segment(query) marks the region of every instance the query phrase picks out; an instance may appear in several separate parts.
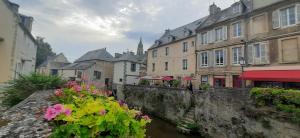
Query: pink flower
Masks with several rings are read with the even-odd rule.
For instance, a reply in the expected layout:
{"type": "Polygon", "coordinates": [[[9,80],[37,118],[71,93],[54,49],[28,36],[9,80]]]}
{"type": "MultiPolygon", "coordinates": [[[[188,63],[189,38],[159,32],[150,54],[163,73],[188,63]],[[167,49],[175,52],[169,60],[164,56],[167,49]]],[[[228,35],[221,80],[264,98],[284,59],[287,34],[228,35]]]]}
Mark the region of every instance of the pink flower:
{"type": "Polygon", "coordinates": [[[48,107],[45,115],[44,118],[48,120],[49,121],[56,117],[58,114],[54,108],[50,107],[48,107]]]}
{"type": "Polygon", "coordinates": [[[146,115],[145,115],[141,117],[143,118],[141,119],[147,120],[145,121],[150,120],[150,117],[146,115]]]}
{"type": "Polygon", "coordinates": [[[106,110],[105,109],[101,109],[103,110],[100,110],[99,114],[101,115],[105,115],[106,114],[106,110]]]}
{"type": "Polygon", "coordinates": [[[107,95],[109,96],[112,95],[112,91],[107,91],[107,95]]]}
{"type": "Polygon", "coordinates": [[[76,92],[80,92],[82,90],[81,86],[77,85],[76,84],[73,88],[76,92]]]}
{"type": "Polygon", "coordinates": [[[70,116],[72,111],[70,110],[72,109],[66,109],[65,108],[64,113],[66,116],[70,116]]]}
{"type": "Polygon", "coordinates": [[[137,111],[136,114],[136,116],[141,116],[142,114],[142,112],[141,111],[137,111]]]}
{"type": "Polygon", "coordinates": [[[59,89],[55,90],[55,95],[58,96],[62,96],[63,94],[63,90],[62,89],[59,89]]]}
{"type": "Polygon", "coordinates": [[[60,113],[64,112],[64,108],[62,104],[57,104],[53,106],[53,109],[58,113],[60,113]]]}

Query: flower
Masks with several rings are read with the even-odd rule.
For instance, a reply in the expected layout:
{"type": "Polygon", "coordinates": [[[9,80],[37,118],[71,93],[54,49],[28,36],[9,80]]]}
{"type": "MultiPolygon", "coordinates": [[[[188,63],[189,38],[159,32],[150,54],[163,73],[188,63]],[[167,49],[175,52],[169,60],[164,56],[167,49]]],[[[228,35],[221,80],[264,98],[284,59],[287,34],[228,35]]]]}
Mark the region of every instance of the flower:
{"type": "Polygon", "coordinates": [[[107,95],[110,96],[112,95],[112,91],[108,90],[110,91],[107,91],[107,95]]]}
{"type": "Polygon", "coordinates": [[[99,114],[101,115],[105,115],[106,114],[106,110],[105,109],[101,109],[103,110],[100,110],[99,114]]]}
{"type": "Polygon", "coordinates": [[[72,109],[66,109],[65,108],[64,113],[66,116],[70,116],[72,111],[70,110],[72,109]]]}
{"type": "Polygon", "coordinates": [[[126,103],[122,100],[119,100],[118,102],[120,106],[122,106],[126,103]]]}
{"type": "Polygon", "coordinates": [[[62,96],[63,94],[63,90],[62,89],[59,89],[55,90],[55,95],[58,96],[62,96]]]}
{"type": "Polygon", "coordinates": [[[73,86],[73,88],[76,92],[80,92],[82,90],[81,86],[77,85],[73,86]]]}
{"type": "Polygon", "coordinates": [[[145,121],[151,120],[149,116],[145,115],[141,117],[143,118],[141,119],[147,120],[145,121]]]}
{"type": "Polygon", "coordinates": [[[135,115],[136,113],[136,116],[141,116],[142,114],[142,112],[140,111],[136,111],[135,115]]]}
{"type": "Polygon", "coordinates": [[[57,104],[53,106],[53,109],[58,113],[60,113],[64,112],[64,108],[62,104],[57,104]]]}
{"type": "Polygon", "coordinates": [[[48,120],[49,121],[56,117],[58,114],[54,108],[50,107],[48,107],[45,115],[44,118],[48,120]]]}

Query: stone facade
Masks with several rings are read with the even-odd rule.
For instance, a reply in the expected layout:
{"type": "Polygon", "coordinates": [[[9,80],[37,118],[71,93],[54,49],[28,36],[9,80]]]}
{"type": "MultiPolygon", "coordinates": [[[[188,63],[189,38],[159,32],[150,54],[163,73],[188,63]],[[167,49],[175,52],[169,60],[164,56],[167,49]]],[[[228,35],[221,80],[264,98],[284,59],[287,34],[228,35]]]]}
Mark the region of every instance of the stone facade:
{"type": "Polygon", "coordinates": [[[53,57],[50,57],[36,69],[36,72],[46,75],[58,75],[58,70],[62,68],[64,66],[70,64],[66,57],[65,57],[63,53],[61,53],[53,57]]]}
{"type": "Polygon", "coordinates": [[[282,137],[295,138],[300,136],[300,127],[292,122],[288,122],[284,117],[282,113],[272,108],[255,108],[249,94],[248,90],[226,89],[216,89],[205,92],[196,92],[193,94],[186,90],[180,89],[174,89],[154,87],[145,87],[126,85],[124,90],[119,92],[122,97],[120,99],[124,98],[127,103],[131,106],[140,108],[144,111],[170,121],[175,124],[184,117],[184,114],[189,110],[192,105],[194,105],[195,109],[194,113],[195,117],[194,119],[200,127],[199,131],[204,137],[225,138],[252,137],[280,138],[282,137]]]}
{"type": "Polygon", "coordinates": [[[18,13],[18,5],[11,3],[6,0],[0,0],[0,14],[1,12],[0,19],[1,17],[0,24],[0,64],[1,62],[0,69],[0,83],[5,83],[10,80],[17,78],[21,74],[28,74],[35,70],[35,66],[37,46],[35,40],[31,34],[31,21],[32,17],[23,16],[18,13]],[[28,19],[25,26],[21,20],[22,19],[28,19]]]}

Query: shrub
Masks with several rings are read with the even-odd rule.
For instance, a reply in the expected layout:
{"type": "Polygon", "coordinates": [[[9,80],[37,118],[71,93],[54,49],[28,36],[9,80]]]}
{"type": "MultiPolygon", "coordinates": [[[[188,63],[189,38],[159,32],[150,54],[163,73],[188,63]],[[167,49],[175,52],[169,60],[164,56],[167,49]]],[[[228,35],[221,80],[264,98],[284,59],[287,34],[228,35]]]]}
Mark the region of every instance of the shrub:
{"type": "Polygon", "coordinates": [[[52,135],[50,137],[54,138],[69,137],[93,138],[98,137],[135,137],[140,138],[145,137],[145,133],[146,131],[145,126],[151,121],[149,117],[136,110],[130,110],[124,102],[120,101],[115,101],[113,97],[108,97],[112,93],[109,91],[97,90],[94,86],[84,85],[78,85],[73,82],[68,83],[68,88],[61,89],[55,90],[55,96],[54,98],[62,104],[57,104],[48,108],[45,114],[45,119],[47,119],[54,127],[52,135]]]}
{"type": "Polygon", "coordinates": [[[10,86],[5,89],[4,92],[6,96],[3,103],[4,104],[7,106],[12,106],[17,104],[28,97],[29,96],[36,91],[40,90],[53,89],[61,87],[65,84],[65,81],[63,80],[58,76],[47,76],[35,73],[31,73],[33,74],[22,76],[19,77],[19,78],[9,82],[10,86]]]}
{"type": "Polygon", "coordinates": [[[274,106],[279,110],[290,114],[290,119],[295,122],[297,122],[300,126],[300,91],[298,90],[288,90],[276,88],[253,88],[251,91],[251,95],[254,99],[256,103],[257,106],[274,106]]]}
{"type": "Polygon", "coordinates": [[[200,90],[208,90],[210,87],[210,85],[208,84],[200,84],[199,87],[200,90]]]}
{"type": "Polygon", "coordinates": [[[139,85],[149,86],[150,84],[149,80],[147,80],[143,79],[139,81],[139,85]]]}
{"type": "Polygon", "coordinates": [[[178,87],[180,86],[181,82],[180,80],[175,80],[171,81],[172,86],[177,88],[178,87]]]}

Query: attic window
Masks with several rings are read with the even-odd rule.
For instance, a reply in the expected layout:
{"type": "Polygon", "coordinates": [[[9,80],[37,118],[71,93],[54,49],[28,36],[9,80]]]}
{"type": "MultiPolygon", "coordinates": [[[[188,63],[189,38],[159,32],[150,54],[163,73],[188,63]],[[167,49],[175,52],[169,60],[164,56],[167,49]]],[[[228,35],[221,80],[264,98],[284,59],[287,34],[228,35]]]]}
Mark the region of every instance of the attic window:
{"type": "Polygon", "coordinates": [[[157,40],[154,42],[158,45],[160,45],[162,43],[158,40],[157,40]]]}
{"type": "Polygon", "coordinates": [[[237,3],[232,6],[233,13],[240,13],[242,8],[241,9],[241,4],[239,3],[237,3]]]}
{"type": "Polygon", "coordinates": [[[169,36],[168,39],[169,42],[171,42],[175,40],[175,37],[173,36],[169,36]]]}
{"type": "Polygon", "coordinates": [[[184,29],[184,35],[185,37],[190,36],[192,32],[190,30],[186,29],[185,31],[184,29]]]}

